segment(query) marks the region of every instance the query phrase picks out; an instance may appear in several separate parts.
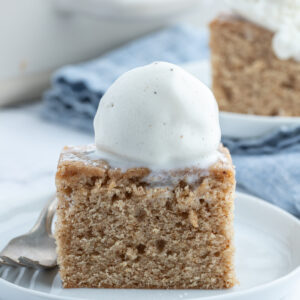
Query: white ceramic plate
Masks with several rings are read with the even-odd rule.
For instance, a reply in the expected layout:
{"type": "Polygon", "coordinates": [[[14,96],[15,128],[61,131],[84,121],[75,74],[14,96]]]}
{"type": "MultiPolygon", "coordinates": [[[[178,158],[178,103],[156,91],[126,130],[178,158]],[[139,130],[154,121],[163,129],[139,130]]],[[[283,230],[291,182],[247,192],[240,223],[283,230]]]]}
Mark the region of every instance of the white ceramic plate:
{"type": "MultiPolygon", "coordinates": [[[[300,221],[282,210],[259,199],[237,192],[236,201],[235,219],[236,249],[236,261],[237,275],[241,284],[230,290],[209,291],[199,290],[138,290],[130,289],[126,290],[110,289],[62,289],[60,279],[56,269],[51,271],[36,271],[23,268],[0,267],[0,299],[99,299],[103,300],[112,299],[126,299],[135,300],[143,298],[145,300],[168,299],[177,300],[186,299],[213,300],[230,299],[251,300],[255,299],[270,300],[289,300],[293,299],[289,294],[300,281],[300,221]]],[[[16,209],[2,209],[0,216],[0,249],[7,243],[9,239],[28,230],[34,222],[46,199],[37,199],[30,202],[27,200],[16,209]]]]}
{"type": "MultiPolygon", "coordinates": [[[[236,138],[252,138],[261,136],[270,132],[282,126],[295,126],[300,125],[300,117],[285,117],[273,116],[275,117],[243,114],[234,113],[226,112],[220,112],[220,123],[223,136],[226,136],[236,138]]],[[[208,86],[211,87],[211,73],[210,64],[209,60],[205,60],[196,62],[183,65],[184,68],[198,78],[208,86]]]]}

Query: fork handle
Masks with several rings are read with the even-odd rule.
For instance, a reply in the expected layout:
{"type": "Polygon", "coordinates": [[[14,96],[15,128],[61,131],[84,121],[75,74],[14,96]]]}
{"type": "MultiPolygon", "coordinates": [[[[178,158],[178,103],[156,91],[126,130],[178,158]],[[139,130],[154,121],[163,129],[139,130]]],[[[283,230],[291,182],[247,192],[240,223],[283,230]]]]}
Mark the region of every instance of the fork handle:
{"type": "Polygon", "coordinates": [[[51,228],[53,217],[55,213],[56,209],[57,202],[57,198],[52,196],[47,202],[40,214],[35,224],[30,231],[31,232],[38,232],[42,234],[46,233],[51,236],[52,235],[51,228]]]}

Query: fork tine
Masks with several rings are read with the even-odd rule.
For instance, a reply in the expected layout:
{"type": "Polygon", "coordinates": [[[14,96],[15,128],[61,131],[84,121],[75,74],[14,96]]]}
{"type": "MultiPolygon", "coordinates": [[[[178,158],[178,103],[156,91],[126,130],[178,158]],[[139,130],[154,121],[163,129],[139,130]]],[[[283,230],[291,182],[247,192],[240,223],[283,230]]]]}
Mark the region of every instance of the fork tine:
{"type": "Polygon", "coordinates": [[[54,263],[50,264],[50,263],[47,265],[42,264],[38,261],[35,261],[23,256],[22,256],[18,258],[19,261],[25,265],[30,268],[39,269],[50,269],[56,266],[58,264],[54,263]]]}
{"type": "Polygon", "coordinates": [[[18,258],[18,261],[24,265],[26,265],[26,267],[37,269],[41,268],[38,261],[34,261],[26,257],[22,256],[18,258]]]}
{"type": "Polygon", "coordinates": [[[2,259],[0,257],[0,266],[3,266],[1,265],[6,266],[11,266],[11,265],[7,263],[2,259]]]}
{"type": "Polygon", "coordinates": [[[4,255],[0,256],[0,258],[4,263],[5,264],[10,266],[17,267],[24,266],[24,265],[6,256],[2,256],[4,255]]]}

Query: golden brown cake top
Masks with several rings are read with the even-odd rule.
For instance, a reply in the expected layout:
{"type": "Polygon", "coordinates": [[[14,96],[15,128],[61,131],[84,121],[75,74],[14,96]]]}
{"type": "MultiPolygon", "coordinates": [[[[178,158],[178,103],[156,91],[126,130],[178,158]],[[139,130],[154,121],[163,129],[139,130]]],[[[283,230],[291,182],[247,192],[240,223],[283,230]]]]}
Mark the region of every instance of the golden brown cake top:
{"type": "Polygon", "coordinates": [[[59,160],[57,177],[61,174],[65,176],[72,174],[72,172],[85,174],[91,176],[95,176],[104,177],[107,172],[109,172],[109,176],[118,179],[134,179],[134,178],[145,181],[148,184],[161,186],[166,185],[176,185],[183,180],[188,183],[191,184],[197,183],[198,180],[211,174],[218,176],[222,174],[226,176],[226,172],[234,172],[234,169],[229,151],[224,146],[220,145],[219,150],[220,156],[217,162],[206,169],[201,169],[197,167],[189,167],[180,169],[164,170],[151,170],[148,168],[140,167],[124,169],[111,166],[107,161],[98,158],[95,154],[96,148],[94,144],[83,146],[68,146],[64,147],[59,160]]]}

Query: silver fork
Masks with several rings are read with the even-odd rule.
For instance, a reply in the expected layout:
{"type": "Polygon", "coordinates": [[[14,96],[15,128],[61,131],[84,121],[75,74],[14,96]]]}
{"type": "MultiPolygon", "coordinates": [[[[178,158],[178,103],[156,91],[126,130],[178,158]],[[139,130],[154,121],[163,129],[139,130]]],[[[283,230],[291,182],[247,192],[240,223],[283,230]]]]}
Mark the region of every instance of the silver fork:
{"type": "Polygon", "coordinates": [[[0,253],[0,265],[21,266],[38,269],[46,269],[54,267],[57,265],[56,258],[56,247],[54,238],[51,231],[51,225],[56,208],[57,200],[52,197],[47,203],[47,204],[43,209],[38,219],[32,229],[28,233],[12,239],[0,253]]]}

